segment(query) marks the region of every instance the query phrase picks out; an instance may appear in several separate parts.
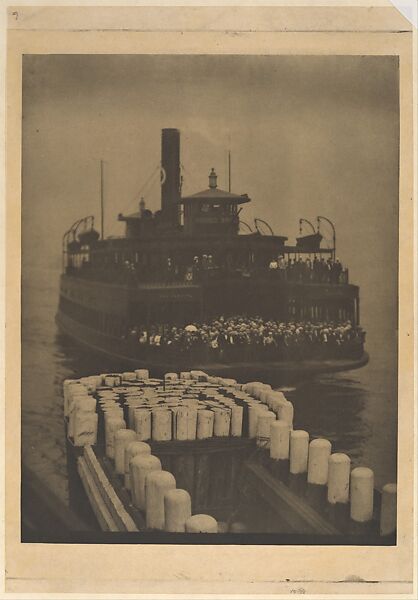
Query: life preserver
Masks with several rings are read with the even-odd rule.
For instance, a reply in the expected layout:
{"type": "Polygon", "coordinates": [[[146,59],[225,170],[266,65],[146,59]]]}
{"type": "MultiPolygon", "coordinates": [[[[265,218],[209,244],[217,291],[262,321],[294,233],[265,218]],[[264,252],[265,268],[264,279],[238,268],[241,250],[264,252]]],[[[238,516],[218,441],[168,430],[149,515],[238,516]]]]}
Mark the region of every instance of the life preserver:
{"type": "Polygon", "coordinates": [[[161,166],[160,169],[160,181],[161,185],[165,185],[164,184],[166,180],[166,172],[164,168],[164,167],[161,166]]]}
{"type": "Polygon", "coordinates": [[[191,272],[187,272],[185,277],[186,279],[186,281],[192,281],[193,279],[193,273],[191,272]]]}

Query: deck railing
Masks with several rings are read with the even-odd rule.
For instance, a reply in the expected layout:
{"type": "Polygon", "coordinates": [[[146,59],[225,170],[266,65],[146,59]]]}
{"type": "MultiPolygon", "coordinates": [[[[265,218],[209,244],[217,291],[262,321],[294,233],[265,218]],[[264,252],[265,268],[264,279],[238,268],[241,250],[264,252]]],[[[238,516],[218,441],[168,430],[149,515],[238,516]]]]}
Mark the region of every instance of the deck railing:
{"type": "Polygon", "coordinates": [[[336,279],[326,274],[320,277],[312,272],[304,273],[292,273],[286,270],[259,268],[250,270],[244,269],[233,269],[229,270],[218,268],[197,271],[193,273],[172,273],[156,269],[152,271],[146,270],[119,268],[96,268],[88,264],[80,267],[68,266],[65,271],[67,275],[99,281],[129,285],[157,284],[168,287],[197,285],[224,280],[245,280],[281,282],[309,285],[347,285],[349,281],[349,269],[344,269],[336,279]]]}

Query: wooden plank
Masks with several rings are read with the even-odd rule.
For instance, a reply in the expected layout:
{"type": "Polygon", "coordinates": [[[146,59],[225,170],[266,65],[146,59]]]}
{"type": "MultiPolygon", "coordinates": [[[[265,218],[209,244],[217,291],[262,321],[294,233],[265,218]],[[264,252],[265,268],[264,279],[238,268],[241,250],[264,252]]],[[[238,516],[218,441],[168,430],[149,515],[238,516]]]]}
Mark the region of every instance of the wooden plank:
{"type": "Polygon", "coordinates": [[[121,530],[132,531],[139,531],[130,515],[126,511],[121,500],[120,500],[105,474],[96,457],[92,448],[88,446],[84,448],[84,458],[87,465],[104,500],[116,523],[121,530]]]}
{"type": "Polygon", "coordinates": [[[198,454],[195,458],[194,489],[192,497],[193,505],[196,511],[200,512],[204,512],[207,508],[209,504],[210,473],[210,460],[208,455],[204,454],[198,454]]]}
{"type": "Polygon", "coordinates": [[[91,474],[84,458],[79,456],[78,461],[78,471],[91,506],[102,530],[103,531],[108,531],[117,532],[121,531],[113,519],[91,474]]]}
{"type": "MultiPolygon", "coordinates": [[[[340,535],[342,533],[320,515],[303,499],[289,490],[287,486],[270,475],[266,469],[259,465],[253,462],[246,463],[247,477],[247,482],[257,490],[258,494],[279,516],[295,533],[308,534],[333,535],[340,535]]],[[[258,508],[262,511],[262,505],[258,508]]]]}
{"type": "Polygon", "coordinates": [[[140,510],[132,505],[130,493],[123,487],[121,477],[116,474],[110,460],[106,457],[102,457],[98,460],[115,491],[125,508],[135,523],[139,531],[146,530],[146,523],[143,515],[140,510]]]}

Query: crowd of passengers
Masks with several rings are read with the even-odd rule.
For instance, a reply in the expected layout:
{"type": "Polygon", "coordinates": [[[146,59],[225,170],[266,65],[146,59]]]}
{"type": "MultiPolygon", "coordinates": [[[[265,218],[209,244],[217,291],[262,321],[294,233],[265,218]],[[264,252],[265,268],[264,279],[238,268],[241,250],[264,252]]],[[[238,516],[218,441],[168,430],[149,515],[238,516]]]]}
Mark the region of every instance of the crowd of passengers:
{"type": "Polygon", "coordinates": [[[264,320],[260,317],[235,316],[226,318],[222,316],[207,323],[192,323],[184,327],[168,326],[151,327],[148,331],[138,326],[133,327],[128,334],[131,344],[139,349],[151,348],[152,352],[176,356],[180,353],[188,353],[195,358],[212,361],[244,360],[285,360],[355,358],[361,356],[365,339],[365,331],[360,327],[354,327],[350,320],[343,322],[281,322],[274,320],[264,320]]]}
{"type": "MultiPolygon", "coordinates": [[[[271,260],[268,267],[271,276],[280,279],[288,281],[312,283],[343,283],[343,267],[339,259],[334,260],[330,257],[327,261],[323,257],[319,258],[316,255],[312,260],[309,256],[305,260],[300,257],[298,259],[292,258],[285,259],[284,255],[280,255],[271,260]]],[[[220,270],[214,261],[212,255],[204,255],[202,256],[194,256],[192,265],[186,268],[183,275],[173,259],[169,257],[166,264],[165,274],[168,281],[175,281],[184,276],[185,280],[196,281],[202,280],[205,276],[210,275],[211,271],[220,270]]]]}
{"type": "Polygon", "coordinates": [[[312,259],[308,256],[304,261],[301,257],[287,260],[282,254],[276,258],[272,259],[269,265],[269,269],[272,274],[276,274],[281,278],[288,281],[292,281],[320,283],[343,283],[342,278],[344,270],[342,265],[338,258],[334,261],[332,258],[324,259],[324,257],[319,258],[316,256],[312,259]]]}
{"type": "MultiPolygon", "coordinates": [[[[152,269],[138,265],[130,261],[126,260],[118,270],[121,280],[128,282],[154,280],[162,280],[167,283],[183,282],[188,283],[197,283],[202,282],[222,272],[222,268],[214,262],[213,255],[194,256],[191,264],[185,267],[177,264],[173,258],[168,257],[162,269],[152,269]]],[[[270,277],[285,281],[309,283],[348,283],[348,276],[340,261],[322,257],[292,258],[285,259],[284,255],[280,255],[271,259],[267,266],[270,277]]],[[[90,264],[86,261],[82,266],[82,274],[89,276],[91,272],[90,264]]],[[[251,276],[251,272],[246,268],[238,269],[233,270],[244,276],[251,276]]],[[[103,272],[108,274],[109,279],[115,279],[115,274],[113,269],[108,268],[103,272]]]]}

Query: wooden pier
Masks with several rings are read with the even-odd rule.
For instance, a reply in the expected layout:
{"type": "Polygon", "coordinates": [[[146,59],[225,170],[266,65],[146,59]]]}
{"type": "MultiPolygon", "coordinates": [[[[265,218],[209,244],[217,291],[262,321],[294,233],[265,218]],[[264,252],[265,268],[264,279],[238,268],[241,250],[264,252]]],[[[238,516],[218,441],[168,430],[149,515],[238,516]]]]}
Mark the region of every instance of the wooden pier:
{"type": "MultiPolygon", "coordinates": [[[[66,428],[73,431],[67,440],[71,502],[78,512],[92,508],[101,531],[109,535],[120,534],[131,543],[193,540],[187,531],[197,531],[208,536],[205,543],[266,543],[333,543],[383,545],[396,544],[396,485],[390,483],[380,491],[374,489],[372,470],[363,467],[352,469],[347,455],[331,453],[331,444],[325,440],[311,441],[308,433],[293,430],[293,408],[283,395],[258,381],[245,385],[195,372],[193,378],[181,379],[171,372],[164,381],[127,378],[115,374],[98,377],[87,394],[97,400],[98,428],[92,444],[75,446],[76,405],[83,406],[85,395],[76,396],[87,380],[66,384],[66,428]],[[168,494],[170,489],[183,490],[177,498],[190,497],[190,508],[186,511],[181,529],[169,530],[163,519],[155,521],[149,516],[152,480],[154,502],[160,503],[160,510],[184,510],[166,503],[168,496],[174,500],[177,493],[168,494]],[[210,411],[218,426],[201,440],[204,421],[199,418],[210,411]],[[162,429],[162,413],[171,415],[166,429],[162,429]],[[152,420],[151,433],[144,434],[147,418],[152,420]],[[73,396],[68,393],[71,386],[78,392],[73,396]],[[216,542],[212,534],[216,519],[216,542]],[[129,446],[137,455],[127,455],[129,446]],[[150,527],[149,523],[161,522],[158,527],[150,527]],[[139,388],[148,392],[141,396],[139,388]]],[[[90,417],[80,409],[81,423],[88,422],[90,417]]]]}

